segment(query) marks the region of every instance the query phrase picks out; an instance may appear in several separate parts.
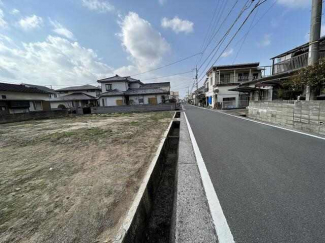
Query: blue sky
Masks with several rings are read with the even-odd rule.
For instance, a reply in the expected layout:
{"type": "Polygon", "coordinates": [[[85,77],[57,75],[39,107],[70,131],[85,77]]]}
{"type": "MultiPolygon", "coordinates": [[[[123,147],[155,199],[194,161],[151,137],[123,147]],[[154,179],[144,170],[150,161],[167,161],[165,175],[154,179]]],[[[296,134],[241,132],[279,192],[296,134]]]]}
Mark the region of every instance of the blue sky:
{"type": "MultiPolygon", "coordinates": [[[[136,74],[163,66],[202,51],[202,46],[206,33],[209,37],[221,26],[219,31],[207,49],[198,65],[199,67],[229,27],[247,1],[240,0],[112,0],[0,0],[0,80],[4,82],[41,84],[59,88],[66,86],[85,84],[95,84],[97,79],[117,74],[122,75],[136,74]],[[213,25],[213,29],[207,32],[215,9],[223,15],[215,15],[220,21],[213,25]],[[235,3],[234,9],[222,26],[220,24],[235,3]]],[[[310,0],[267,0],[264,4],[257,8],[239,34],[224,52],[222,51],[251,8],[246,10],[214,58],[212,63],[221,55],[215,65],[249,62],[259,62],[263,65],[270,65],[270,58],[307,41],[310,22],[310,0]],[[249,29],[247,37],[243,38],[249,29]]],[[[170,81],[174,90],[179,90],[184,97],[188,86],[192,87],[194,72],[161,79],[157,77],[192,71],[199,60],[200,55],[180,63],[135,77],[147,82],[170,81]]],[[[209,66],[207,61],[198,72],[201,78],[209,66]]]]}

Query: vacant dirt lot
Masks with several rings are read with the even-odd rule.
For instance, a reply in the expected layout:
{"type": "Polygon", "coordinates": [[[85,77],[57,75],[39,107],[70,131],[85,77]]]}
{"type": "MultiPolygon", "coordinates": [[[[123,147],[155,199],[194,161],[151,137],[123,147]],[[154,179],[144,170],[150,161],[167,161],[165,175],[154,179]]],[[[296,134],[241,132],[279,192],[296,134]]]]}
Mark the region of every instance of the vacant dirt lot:
{"type": "Polygon", "coordinates": [[[173,113],[169,112],[157,113],[108,115],[94,115],[8,124],[0,125],[0,242],[61,242],[113,242],[114,235],[127,211],[138,188],[142,178],[172,117],[173,113]]]}

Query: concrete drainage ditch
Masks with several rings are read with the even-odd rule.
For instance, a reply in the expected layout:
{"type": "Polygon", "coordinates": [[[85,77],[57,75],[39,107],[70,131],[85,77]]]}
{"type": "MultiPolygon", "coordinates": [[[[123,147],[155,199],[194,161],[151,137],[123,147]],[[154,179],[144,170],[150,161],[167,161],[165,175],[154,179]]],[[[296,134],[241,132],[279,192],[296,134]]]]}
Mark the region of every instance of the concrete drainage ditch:
{"type": "Polygon", "coordinates": [[[120,234],[114,242],[129,243],[148,242],[166,243],[172,241],[172,233],[174,202],[176,186],[176,174],[179,142],[180,122],[180,112],[176,112],[174,118],[165,134],[165,138],[159,146],[157,153],[150,166],[137,195],[120,230],[120,234]]]}

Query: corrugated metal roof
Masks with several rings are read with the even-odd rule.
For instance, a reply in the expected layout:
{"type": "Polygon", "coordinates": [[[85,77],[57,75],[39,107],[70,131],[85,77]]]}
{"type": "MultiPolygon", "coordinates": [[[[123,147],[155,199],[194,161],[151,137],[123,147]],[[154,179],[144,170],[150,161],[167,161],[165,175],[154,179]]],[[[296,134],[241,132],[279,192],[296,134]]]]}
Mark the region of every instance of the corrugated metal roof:
{"type": "Polygon", "coordinates": [[[69,87],[56,90],[56,91],[60,92],[61,91],[75,91],[90,90],[101,90],[100,88],[92,85],[84,85],[80,86],[73,86],[69,87]]]}
{"type": "Polygon", "coordinates": [[[228,65],[214,66],[209,69],[206,74],[208,75],[212,70],[215,70],[230,69],[247,68],[258,67],[260,63],[259,62],[255,62],[253,63],[246,63],[238,64],[228,65]]]}
{"type": "Polygon", "coordinates": [[[34,93],[45,94],[49,94],[51,93],[37,88],[35,87],[28,87],[22,84],[20,85],[4,83],[0,83],[0,91],[18,92],[27,93],[34,93]]]}
{"type": "MultiPolygon", "coordinates": [[[[309,47],[309,42],[308,42],[304,44],[294,48],[290,50],[280,54],[276,56],[271,58],[272,59],[282,57],[287,55],[298,51],[303,50],[307,51],[309,47]]],[[[324,44],[325,38],[325,36],[322,36],[319,41],[322,43],[320,44],[324,44]]]]}

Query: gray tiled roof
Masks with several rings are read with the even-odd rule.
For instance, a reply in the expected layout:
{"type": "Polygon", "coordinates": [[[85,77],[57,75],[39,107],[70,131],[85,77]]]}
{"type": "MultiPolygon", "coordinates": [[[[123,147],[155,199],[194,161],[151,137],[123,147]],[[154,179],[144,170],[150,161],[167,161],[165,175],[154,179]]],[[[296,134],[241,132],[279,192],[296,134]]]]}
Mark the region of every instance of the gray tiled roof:
{"type": "Polygon", "coordinates": [[[104,82],[117,82],[121,81],[126,82],[124,81],[131,82],[140,82],[141,84],[140,80],[135,79],[128,76],[126,77],[122,77],[118,75],[115,75],[115,76],[99,80],[97,82],[101,83],[104,82]]]}
{"type": "Polygon", "coordinates": [[[89,90],[101,90],[100,88],[92,85],[84,85],[80,86],[73,86],[69,87],[56,90],[57,91],[74,91],[89,90]]]}
{"type": "Polygon", "coordinates": [[[101,97],[106,96],[123,96],[125,92],[123,91],[117,90],[119,89],[115,89],[113,90],[112,90],[105,92],[100,95],[101,97]]]}
{"type": "Polygon", "coordinates": [[[48,92],[53,94],[56,93],[55,90],[52,89],[45,86],[36,85],[30,84],[23,84],[27,87],[32,87],[48,92]]]}
{"type": "Polygon", "coordinates": [[[161,82],[157,83],[145,83],[140,87],[151,88],[155,88],[166,87],[170,87],[170,82],[161,82]]]}
{"type": "Polygon", "coordinates": [[[0,83],[0,91],[20,92],[25,93],[34,93],[45,94],[49,94],[51,93],[37,88],[35,87],[28,87],[22,84],[20,85],[4,83],[0,83]]]}
{"type": "Polygon", "coordinates": [[[169,94],[169,92],[165,90],[160,89],[148,88],[139,88],[137,89],[129,89],[124,93],[127,95],[137,95],[154,94],[169,94]]]}
{"type": "Polygon", "coordinates": [[[72,94],[71,94],[60,97],[49,100],[52,101],[64,101],[81,100],[94,100],[97,98],[90,95],[83,93],[74,93],[72,94]]]}

